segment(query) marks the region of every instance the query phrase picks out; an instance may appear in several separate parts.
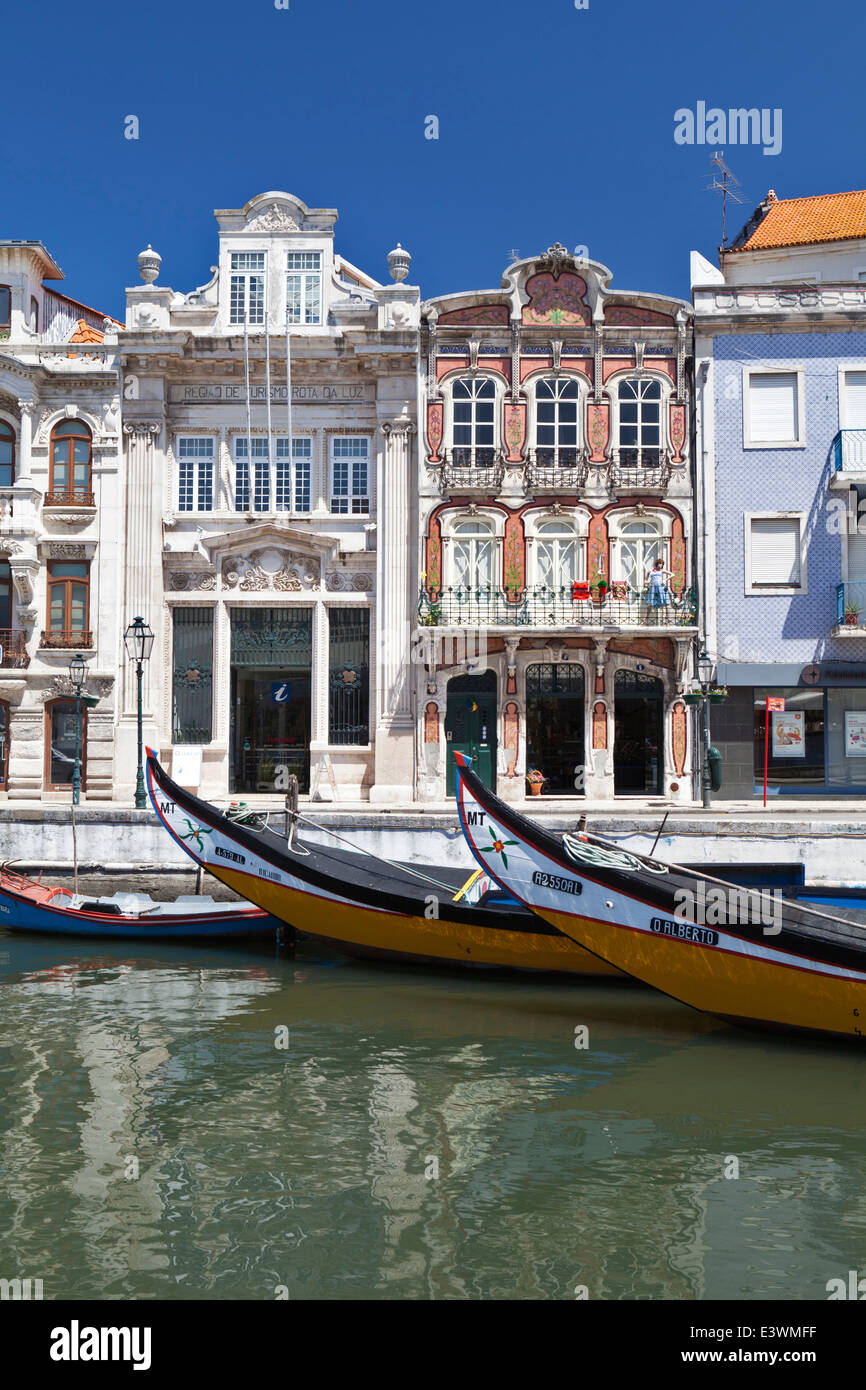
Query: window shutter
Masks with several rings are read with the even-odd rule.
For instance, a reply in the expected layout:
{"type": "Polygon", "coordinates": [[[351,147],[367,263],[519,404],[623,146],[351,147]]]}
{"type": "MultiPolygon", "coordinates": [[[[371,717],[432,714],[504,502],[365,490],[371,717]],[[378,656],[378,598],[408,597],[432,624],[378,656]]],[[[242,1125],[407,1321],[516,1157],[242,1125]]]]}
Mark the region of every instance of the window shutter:
{"type": "Polygon", "coordinates": [[[769,518],[751,520],[751,582],[753,586],[800,586],[800,522],[796,519],[769,518]]]}
{"type": "Polygon", "coordinates": [[[851,429],[866,429],[866,371],[847,371],[845,375],[845,398],[843,410],[843,427],[851,429]]]}
{"type": "Polygon", "coordinates": [[[787,442],[798,438],[797,405],[797,377],[795,373],[760,373],[750,376],[749,402],[750,418],[750,442],[787,442]]]}

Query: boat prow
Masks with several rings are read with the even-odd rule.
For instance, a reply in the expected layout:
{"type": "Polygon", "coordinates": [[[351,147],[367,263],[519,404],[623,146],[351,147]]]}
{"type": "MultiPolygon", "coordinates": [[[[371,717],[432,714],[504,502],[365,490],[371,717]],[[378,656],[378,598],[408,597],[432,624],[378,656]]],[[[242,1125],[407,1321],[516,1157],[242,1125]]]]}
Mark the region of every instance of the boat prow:
{"type": "Polygon", "coordinates": [[[697,1009],[740,1024],[839,1035],[862,1041],[866,1006],[866,932],[857,922],[781,898],[770,899],[775,909],[769,921],[758,893],[636,854],[592,836],[554,836],[489,792],[461,754],[454,754],[458,765],[457,799],[461,825],[472,852],[494,879],[534,912],[608,964],[697,1009]]]}

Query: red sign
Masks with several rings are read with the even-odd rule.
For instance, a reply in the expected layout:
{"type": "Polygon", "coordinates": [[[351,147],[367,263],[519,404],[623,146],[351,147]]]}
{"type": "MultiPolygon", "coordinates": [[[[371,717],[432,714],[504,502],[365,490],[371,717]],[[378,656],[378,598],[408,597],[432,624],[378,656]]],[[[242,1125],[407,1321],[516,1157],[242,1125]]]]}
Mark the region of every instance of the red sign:
{"type": "Polygon", "coordinates": [[[768,696],[766,700],[766,707],[768,712],[785,712],[785,697],[770,697],[768,696]]]}

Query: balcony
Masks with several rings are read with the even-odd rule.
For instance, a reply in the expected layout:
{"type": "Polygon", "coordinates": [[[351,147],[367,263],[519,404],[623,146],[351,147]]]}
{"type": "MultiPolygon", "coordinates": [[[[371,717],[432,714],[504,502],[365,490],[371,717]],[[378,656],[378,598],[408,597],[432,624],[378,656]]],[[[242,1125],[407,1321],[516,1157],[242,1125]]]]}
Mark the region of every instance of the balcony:
{"type": "Polygon", "coordinates": [[[669,451],[658,448],[630,448],[622,447],[613,449],[612,460],[608,468],[607,482],[612,490],[620,492],[632,489],[643,491],[665,491],[672,475],[669,451]]]}
{"type": "Polygon", "coordinates": [[[525,470],[525,485],[527,489],[576,492],[585,484],[587,476],[587,451],[582,448],[564,448],[556,449],[543,447],[535,450],[525,470]]]}
{"type": "Polygon", "coordinates": [[[90,630],[76,629],[78,630],[62,630],[42,631],[39,644],[41,649],[66,650],[76,650],[93,648],[92,634],[90,630]]]}
{"type": "Polygon", "coordinates": [[[45,496],[43,506],[49,508],[94,508],[94,497],[91,490],[80,488],[74,488],[61,491],[48,492],[45,496]]]}
{"type": "Polygon", "coordinates": [[[462,627],[585,629],[691,627],[695,625],[697,606],[696,591],[690,590],[663,609],[648,607],[643,594],[621,581],[616,581],[602,599],[584,583],[560,587],[536,586],[522,589],[449,587],[435,593],[423,590],[419,601],[419,618],[422,626],[443,628],[462,627]]]}
{"type": "Polygon", "coordinates": [[[0,526],[12,520],[14,513],[14,507],[15,495],[13,490],[9,489],[2,489],[0,492],[0,526]]]}
{"type": "Polygon", "coordinates": [[[866,429],[845,429],[839,431],[832,442],[833,464],[830,482],[831,486],[846,488],[856,482],[866,482],[866,429]]]}
{"type": "Polygon", "coordinates": [[[831,635],[835,638],[847,639],[858,638],[862,640],[866,634],[866,580],[836,584],[836,620],[831,635]]]}
{"type": "Polygon", "coordinates": [[[458,447],[446,452],[440,478],[440,490],[443,494],[457,492],[476,492],[486,495],[497,494],[502,484],[504,469],[500,452],[493,448],[468,448],[458,447]]]}
{"type": "Polygon", "coordinates": [[[30,660],[26,648],[26,634],[23,629],[0,629],[0,668],[27,669],[30,660]]]}

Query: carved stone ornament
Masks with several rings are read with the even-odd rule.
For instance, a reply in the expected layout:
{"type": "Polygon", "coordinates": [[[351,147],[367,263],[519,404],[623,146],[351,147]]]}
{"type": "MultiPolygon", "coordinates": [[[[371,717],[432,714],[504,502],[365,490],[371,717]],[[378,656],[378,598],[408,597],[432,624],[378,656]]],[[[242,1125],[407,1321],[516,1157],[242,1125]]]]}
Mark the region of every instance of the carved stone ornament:
{"type": "Polygon", "coordinates": [[[540,270],[550,272],[556,281],[565,269],[574,269],[574,258],[565,246],[557,242],[538,258],[538,265],[540,270]]]}
{"type": "Polygon", "coordinates": [[[282,551],[272,547],[251,552],[249,556],[234,556],[224,561],[221,572],[223,584],[229,588],[237,588],[246,592],[259,592],[273,588],[281,592],[297,592],[315,590],[319,588],[318,562],[312,558],[289,551],[282,551]]]}
{"type": "Polygon", "coordinates": [[[62,509],[52,509],[50,517],[50,525],[73,529],[87,524],[94,518],[95,508],[88,512],[63,511],[62,509]]]}
{"type": "Polygon", "coordinates": [[[159,433],[161,427],[159,422],[153,421],[133,421],[123,425],[123,432],[127,435],[154,435],[159,433]]]}
{"type": "Polygon", "coordinates": [[[171,591],[180,592],[192,590],[207,591],[214,591],[217,586],[217,577],[213,572],[182,571],[174,570],[169,572],[167,578],[168,586],[171,591]]]}
{"type": "Polygon", "coordinates": [[[372,592],[375,586],[375,575],[371,572],[340,570],[328,570],[326,574],[326,590],[333,592],[372,592]]]}
{"type": "Polygon", "coordinates": [[[247,230],[278,231],[296,231],[301,230],[294,219],[276,203],[272,203],[265,212],[261,213],[247,224],[247,230]]]}
{"type": "Polygon", "coordinates": [[[84,544],[69,542],[51,542],[49,548],[51,559],[77,559],[82,560],[87,558],[87,548],[84,544]]]}

